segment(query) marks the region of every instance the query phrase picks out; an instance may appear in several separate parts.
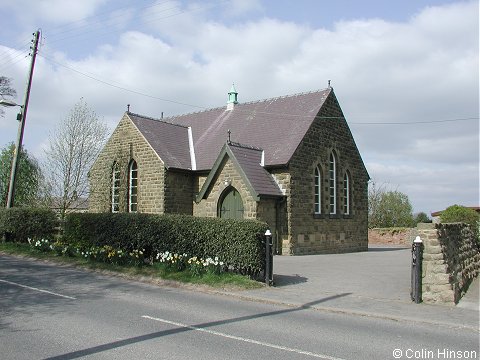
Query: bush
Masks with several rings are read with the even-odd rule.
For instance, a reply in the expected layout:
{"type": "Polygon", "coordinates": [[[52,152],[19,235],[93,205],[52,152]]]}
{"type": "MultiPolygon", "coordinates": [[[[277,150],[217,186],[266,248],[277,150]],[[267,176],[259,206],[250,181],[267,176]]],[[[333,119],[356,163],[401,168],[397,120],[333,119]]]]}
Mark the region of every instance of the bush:
{"type": "Polygon", "coordinates": [[[24,243],[28,242],[28,239],[37,240],[45,238],[48,239],[52,239],[56,233],[56,229],[58,225],[58,221],[54,212],[48,209],[42,208],[13,207],[13,208],[0,210],[0,234],[7,234],[7,238],[12,241],[24,243]]]}
{"type": "Polygon", "coordinates": [[[442,223],[446,223],[461,222],[466,223],[471,225],[475,228],[477,225],[477,223],[480,219],[480,215],[473,209],[458,205],[453,205],[444,210],[440,215],[440,219],[442,223]]]}
{"type": "Polygon", "coordinates": [[[195,217],[187,215],[165,215],[118,213],[91,213],[75,214],[67,214],[64,231],[64,241],[78,244],[86,248],[93,246],[99,247],[107,246],[127,252],[131,252],[136,249],[144,249],[144,256],[153,260],[158,254],[168,251],[175,254],[186,254],[190,257],[196,256],[205,259],[211,256],[217,256],[231,268],[243,274],[253,275],[263,270],[264,264],[264,256],[263,235],[267,228],[266,223],[252,220],[239,220],[195,217]]]}

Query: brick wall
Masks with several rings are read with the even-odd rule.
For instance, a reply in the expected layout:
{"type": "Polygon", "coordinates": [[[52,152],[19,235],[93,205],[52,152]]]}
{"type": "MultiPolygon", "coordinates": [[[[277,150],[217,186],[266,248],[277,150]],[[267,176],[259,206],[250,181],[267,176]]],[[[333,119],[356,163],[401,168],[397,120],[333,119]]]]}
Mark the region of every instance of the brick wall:
{"type": "Polygon", "coordinates": [[[321,112],[312,125],[301,144],[296,151],[289,165],[290,177],[289,196],[287,202],[287,220],[290,226],[283,249],[283,254],[308,254],[364,251],[368,250],[368,222],[367,187],[368,175],[365,170],[352,136],[335,97],[331,95],[326,101],[321,112]],[[328,177],[329,157],[332,149],[336,154],[337,214],[329,215],[329,181],[328,177]],[[314,175],[317,164],[321,169],[321,210],[322,214],[314,216],[314,175]],[[350,215],[343,214],[343,176],[347,170],[350,176],[350,199],[351,207],[350,215]]]}
{"type": "Polygon", "coordinates": [[[475,277],[480,273],[480,247],[473,231],[468,225],[457,223],[451,224],[419,224],[417,228],[419,235],[423,242],[422,281],[422,301],[429,303],[443,303],[452,305],[458,302],[464,294],[475,277]]]}
{"type": "Polygon", "coordinates": [[[146,213],[164,213],[164,165],[156,153],[150,146],[126,115],[124,115],[90,171],[90,183],[91,193],[89,199],[89,212],[110,212],[111,180],[112,167],[115,161],[119,164],[121,174],[120,195],[120,211],[127,211],[128,187],[128,165],[133,158],[138,164],[138,211],[146,213]]]}

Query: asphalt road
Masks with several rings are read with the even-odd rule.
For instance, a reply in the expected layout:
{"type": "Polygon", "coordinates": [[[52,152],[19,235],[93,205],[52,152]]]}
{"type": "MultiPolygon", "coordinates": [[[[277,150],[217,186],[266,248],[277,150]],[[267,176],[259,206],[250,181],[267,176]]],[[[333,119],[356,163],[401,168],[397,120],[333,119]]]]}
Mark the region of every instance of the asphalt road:
{"type": "Polygon", "coordinates": [[[310,358],[333,359],[452,359],[461,352],[462,358],[480,358],[478,332],[470,329],[414,323],[317,310],[311,308],[314,302],[297,307],[249,301],[226,296],[178,288],[164,287],[107,276],[63,266],[5,256],[0,256],[0,359],[209,359],[306,359],[310,358]]]}

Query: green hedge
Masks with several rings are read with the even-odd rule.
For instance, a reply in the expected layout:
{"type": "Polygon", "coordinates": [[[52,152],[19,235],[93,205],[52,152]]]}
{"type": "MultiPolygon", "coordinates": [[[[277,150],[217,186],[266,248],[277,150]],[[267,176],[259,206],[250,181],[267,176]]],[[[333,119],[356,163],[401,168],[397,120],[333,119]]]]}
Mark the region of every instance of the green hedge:
{"type": "Polygon", "coordinates": [[[145,249],[146,257],[154,257],[157,253],[167,251],[180,254],[186,253],[190,256],[196,256],[204,258],[208,256],[217,256],[235,270],[245,274],[253,275],[263,270],[264,264],[264,254],[263,235],[267,228],[267,223],[251,220],[230,220],[214,218],[203,218],[184,215],[163,215],[120,213],[81,213],[81,214],[67,214],[64,230],[64,237],[66,241],[86,247],[110,245],[115,248],[130,251],[137,249],[145,249]]]}
{"type": "Polygon", "coordinates": [[[27,242],[28,238],[35,239],[40,239],[44,238],[51,239],[55,236],[58,225],[58,221],[54,212],[45,208],[14,207],[9,209],[0,209],[0,234],[5,235],[7,240],[18,242],[27,242]]]}

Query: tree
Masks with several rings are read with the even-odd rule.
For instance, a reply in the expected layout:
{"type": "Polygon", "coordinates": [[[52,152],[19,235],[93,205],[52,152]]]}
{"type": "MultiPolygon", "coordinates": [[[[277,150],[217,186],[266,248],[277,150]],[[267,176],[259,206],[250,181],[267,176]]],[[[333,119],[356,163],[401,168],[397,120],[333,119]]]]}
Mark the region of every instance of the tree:
{"type": "Polygon", "coordinates": [[[415,213],[414,220],[414,224],[423,223],[431,223],[432,221],[425,212],[420,212],[416,214],[415,213]]]}
{"type": "MultiPolygon", "coordinates": [[[[35,158],[27,153],[27,152],[22,146],[19,156],[19,161],[17,169],[17,176],[15,182],[14,205],[19,206],[31,205],[37,203],[40,186],[43,177],[40,166],[35,158]]],[[[0,196],[1,204],[6,205],[8,195],[8,191],[10,179],[10,175],[15,148],[15,145],[12,143],[3,148],[0,154],[0,196]]]]}
{"type": "MultiPolygon", "coordinates": [[[[1,98],[12,97],[16,97],[16,91],[11,86],[11,79],[8,78],[3,76],[0,76],[0,96],[1,98]]],[[[2,116],[3,118],[4,112],[4,111],[1,106],[0,109],[0,116],[2,116]]]]}
{"type": "Polygon", "coordinates": [[[407,195],[398,191],[386,191],[384,184],[378,187],[373,182],[371,188],[370,186],[368,195],[369,201],[369,228],[380,227],[409,227],[414,225],[412,210],[412,208],[407,195]]]}
{"type": "Polygon", "coordinates": [[[380,217],[379,211],[379,207],[382,194],[386,191],[385,188],[385,183],[379,186],[374,182],[372,181],[368,189],[368,218],[369,228],[377,227],[372,224],[376,224],[380,222],[379,215],[380,217]]]}
{"type": "Polygon", "coordinates": [[[58,198],[57,203],[60,209],[60,213],[62,218],[78,199],[86,199],[89,193],[88,180],[88,172],[104,145],[108,134],[108,129],[105,123],[100,120],[94,111],[89,108],[82,97],[56,129],[49,139],[49,144],[46,150],[45,173],[52,191],[52,196],[58,198]]]}

